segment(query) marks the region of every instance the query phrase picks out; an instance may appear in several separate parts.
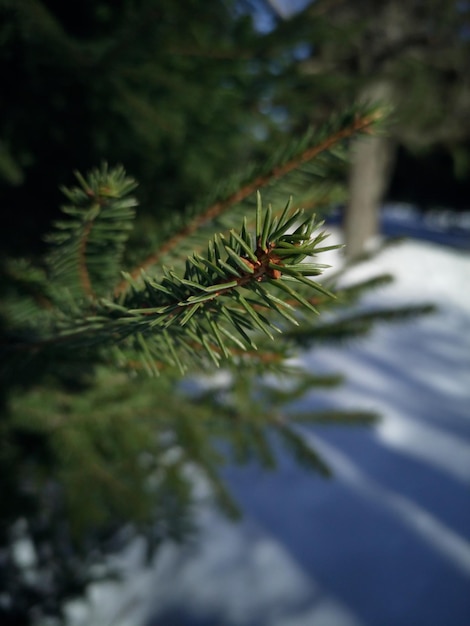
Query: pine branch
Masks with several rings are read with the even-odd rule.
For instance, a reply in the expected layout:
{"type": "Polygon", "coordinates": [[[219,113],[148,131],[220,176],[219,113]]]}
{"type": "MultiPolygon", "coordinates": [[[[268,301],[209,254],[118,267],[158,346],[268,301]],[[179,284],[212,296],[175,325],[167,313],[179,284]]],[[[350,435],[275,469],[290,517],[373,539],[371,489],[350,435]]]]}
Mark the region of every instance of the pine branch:
{"type": "Polygon", "coordinates": [[[64,289],[76,301],[85,298],[92,299],[110,293],[120,274],[124,247],[133,224],[137,202],[130,194],[137,186],[134,180],[126,176],[123,167],[109,169],[105,163],[101,168],[91,171],[85,179],[78,172],[76,174],[80,187],[62,188],[70,204],[61,208],[69,219],[55,222],[55,231],[49,235],[48,240],[54,246],[46,261],[50,280],[57,292],[56,302],[62,301],[64,289]]]}
{"type": "MultiPolygon", "coordinates": [[[[142,272],[151,266],[159,263],[164,256],[178,247],[183,240],[188,238],[205,224],[217,218],[230,208],[237,204],[264,187],[284,177],[325,152],[331,151],[337,145],[355,135],[362,133],[371,133],[376,125],[384,117],[384,112],[380,109],[374,108],[362,113],[357,110],[334,118],[322,127],[321,131],[308,137],[300,145],[298,151],[283,158],[258,175],[245,180],[243,184],[237,185],[236,190],[218,199],[196,215],[182,228],[167,239],[158,250],[143,261],[129,273],[131,278],[136,280],[142,272]]],[[[116,288],[115,295],[119,295],[125,292],[128,286],[124,280],[116,288]]]]}
{"type": "Polygon", "coordinates": [[[292,339],[298,346],[307,347],[317,343],[328,342],[328,343],[346,341],[363,336],[369,332],[375,324],[382,322],[398,322],[408,319],[412,319],[417,316],[435,313],[435,306],[430,304],[423,304],[379,309],[371,311],[361,311],[345,316],[341,316],[313,327],[306,324],[290,330],[286,333],[286,339],[292,339]]]}
{"type": "MultiPolygon", "coordinates": [[[[169,269],[164,269],[164,277],[160,282],[145,275],[143,284],[131,282],[131,289],[125,298],[115,299],[90,297],[76,305],[69,303],[52,312],[46,325],[43,319],[25,335],[8,346],[10,352],[52,350],[56,360],[62,352],[81,351],[84,358],[106,346],[118,360],[125,362],[138,358],[149,373],[158,374],[163,365],[176,367],[183,373],[192,364],[203,362],[206,357],[216,367],[224,360],[234,357],[237,352],[257,349],[254,337],[259,331],[272,340],[282,329],[272,317],[276,316],[292,324],[297,324],[295,309],[274,293],[280,290],[304,309],[317,313],[316,309],[295,287],[302,286],[327,298],[333,295],[311,277],[322,273],[323,265],[304,260],[330,247],[323,245],[326,235],[312,216],[304,217],[302,209],[292,210],[288,202],[279,218],[273,217],[271,206],[264,210],[258,194],[255,233],[249,230],[245,221],[238,233],[233,229],[227,237],[220,235],[209,241],[206,255],[195,254],[187,259],[185,272],[182,276],[169,269]]],[[[75,260],[71,267],[75,278],[80,267],[82,240],[86,238],[89,217],[86,211],[84,220],[75,220],[71,231],[55,253],[59,259],[72,250],[75,260]]],[[[55,274],[60,285],[65,277],[57,269],[55,274]]],[[[80,200],[91,195],[85,191],[78,190],[80,200]]],[[[109,254],[113,260],[116,250],[111,247],[109,254]]],[[[59,265],[55,256],[53,268],[59,265]]]]}
{"type": "Polygon", "coordinates": [[[380,418],[379,414],[371,411],[359,411],[349,410],[332,409],[328,410],[320,410],[309,412],[301,412],[289,413],[289,419],[296,424],[314,424],[337,425],[351,426],[366,425],[370,425],[376,423],[380,418]]]}
{"type": "Polygon", "coordinates": [[[299,464],[315,471],[325,478],[329,478],[333,475],[330,468],[320,455],[314,449],[307,441],[304,436],[291,427],[281,422],[277,426],[275,431],[279,436],[281,440],[289,450],[299,464]]]}

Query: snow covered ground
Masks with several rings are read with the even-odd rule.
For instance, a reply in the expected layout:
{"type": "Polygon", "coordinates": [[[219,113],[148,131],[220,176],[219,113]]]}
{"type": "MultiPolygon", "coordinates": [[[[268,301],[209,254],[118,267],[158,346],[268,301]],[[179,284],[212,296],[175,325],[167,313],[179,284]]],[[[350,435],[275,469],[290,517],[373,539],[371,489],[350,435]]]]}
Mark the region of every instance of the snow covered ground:
{"type": "Polygon", "coordinates": [[[142,546],[137,543],[119,559],[129,574],[124,588],[111,583],[92,587],[87,607],[80,603],[70,611],[73,626],[466,626],[470,625],[470,246],[447,247],[416,238],[384,250],[374,260],[351,270],[346,279],[351,281],[385,271],[395,275],[395,284],[368,296],[365,305],[376,300],[381,304],[433,302],[440,308],[436,314],[394,325],[380,325],[365,339],[341,349],[323,348],[302,355],[305,363],[316,371],[345,372],[348,381],[340,390],[308,394],[302,403],[377,410],[383,418],[373,427],[302,426],[305,438],[327,460],[335,475],[327,481],[298,466],[292,458],[281,452],[278,471],[268,472],[255,465],[228,468],[224,476],[246,514],[240,524],[229,523],[208,504],[199,511],[199,539],[183,547],[164,545],[153,568],[146,570],[139,567],[142,546]]]}

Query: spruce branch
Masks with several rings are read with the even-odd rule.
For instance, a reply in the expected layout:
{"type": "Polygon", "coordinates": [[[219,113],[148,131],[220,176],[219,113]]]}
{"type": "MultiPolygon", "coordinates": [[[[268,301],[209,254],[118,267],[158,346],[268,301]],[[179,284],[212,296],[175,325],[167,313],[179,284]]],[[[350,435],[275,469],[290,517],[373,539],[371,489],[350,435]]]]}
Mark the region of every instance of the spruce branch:
{"type": "Polygon", "coordinates": [[[135,216],[136,199],[130,195],[137,185],[133,179],[127,176],[122,167],[110,168],[104,163],[100,168],[92,171],[85,177],[76,171],[76,177],[80,185],[72,188],[61,188],[69,203],[61,209],[69,219],[55,221],[54,232],[49,235],[47,239],[53,245],[52,250],[46,260],[51,283],[59,290],[57,301],[61,299],[64,288],[75,301],[84,298],[93,299],[111,292],[120,274],[123,251],[135,216]]]}
{"type": "MultiPolygon", "coordinates": [[[[323,153],[331,152],[339,144],[358,134],[371,134],[385,115],[384,109],[375,107],[367,110],[356,108],[341,115],[337,115],[331,118],[330,122],[322,126],[321,130],[315,132],[311,131],[292,149],[286,153],[280,154],[258,174],[252,169],[245,180],[237,182],[234,190],[224,194],[222,190],[220,196],[207,206],[199,210],[178,230],[170,235],[162,244],[159,249],[144,260],[135,268],[129,272],[130,277],[135,280],[148,268],[159,263],[168,254],[178,248],[183,240],[188,238],[195,233],[204,225],[218,218],[229,209],[245,200],[250,196],[267,185],[276,182],[310,162],[323,153]]],[[[128,287],[127,281],[123,281],[116,287],[115,295],[119,295],[125,292],[128,287]]]]}
{"type": "Polygon", "coordinates": [[[341,315],[330,320],[317,325],[313,328],[307,324],[301,325],[294,329],[289,330],[286,334],[286,339],[291,340],[298,346],[307,347],[316,344],[327,342],[331,344],[335,342],[339,343],[366,335],[375,324],[382,322],[398,322],[414,318],[418,316],[432,314],[437,309],[431,304],[420,304],[416,305],[407,305],[399,307],[382,308],[370,311],[361,311],[346,315],[341,315]]]}
{"type": "MultiPolygon", "coordinates": [[[[42,318],[33,335],[16,342],[16,350],[82,351],[86,354],[108,347],[121,363],[138,359],[149,373],[158,374],[164,365],[178,368],[183,374],[191,364],[207,361],[217,366],[224,360],[234,358],[242,351],[257,350],[255,336],[260,332],[272,340],[283,328],[277,323],[276,317],[291,324],[298,324],[296,308],[281,298],[286,294],[302,309],[317,313],[317,309],[298,291],[299,286],[329,298],[334,296],[313,278],[320,274],[325,266],[310,259],[320,252],[335,246],[324,246],[326,233],[319,230],[322,225],[314,216],[304,216],[302,209],[292,210],[290,200],[277,218],[270,207],[263,209],[260,193],[258,195],[255,232],[251,232],[245,219],[238,233],[234,228],[227,236],[221,234],[208,241],[206,255],[195,253],[186,260],[185,272],[181,275],[169,268],[163,268],[163,278],[159,280],[145,275],[141,284],[128,277],[132,287],[124,298],[97,298],[93,295],[75,305],[68,304],[51,313],[47,326],[42,318]]],[[[62,244],[66,252],[80,251],[82,238],[66,236],[62,244]]],[[[81,236],[87,231],[88,221],[75,220],[74,226],[81,236]]],[[[86,188],[78,191],[80,200],[91,195],[86,188]]],[[[108,254],[115,255],[116,249],[109,249],[108,254]]],[[[64,254],[59,245],[57,255],[64,254]]],[[[276,360],[272,355],[269,359],[273,364],[276,360]]]]}

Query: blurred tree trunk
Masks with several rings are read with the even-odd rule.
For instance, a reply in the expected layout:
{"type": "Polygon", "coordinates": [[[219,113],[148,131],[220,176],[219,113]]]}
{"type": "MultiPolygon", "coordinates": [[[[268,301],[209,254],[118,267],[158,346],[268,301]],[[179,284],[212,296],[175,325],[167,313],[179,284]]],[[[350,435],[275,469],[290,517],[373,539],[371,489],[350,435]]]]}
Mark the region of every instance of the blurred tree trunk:
{"type": "MultiPolygon", "coordinates": [[[[345,209],[343,225],[344,236],[346,245],[345,254],[348,259],[356,258],[365,251],[368,243],[379,234],[380,209],[386,195],[392,175],[396,151],[396,144],[389,136],[376,136],[364,139],[356,140],[352,147],[351,164],[349,175],[349,184],[348,203],[345,209]]],[[[393,88],[391,84],[386,82],[379,82],[364,89],[360,99],[373,102],[382,101],[390,103],[393,99],[393,88]]]]}
{"type": "Polygon", "coordinates": [[[367,245],[379,232],[380,210],[390,181],[395,152],[395,148],[392,142],[384,137],[375,137],[368,140],[357,141],[354,147],[349,176],[349,200],[344,214],[343,227],[346,246],[345,253],[348,259],[355,258],[367,249],[367,245]]]}

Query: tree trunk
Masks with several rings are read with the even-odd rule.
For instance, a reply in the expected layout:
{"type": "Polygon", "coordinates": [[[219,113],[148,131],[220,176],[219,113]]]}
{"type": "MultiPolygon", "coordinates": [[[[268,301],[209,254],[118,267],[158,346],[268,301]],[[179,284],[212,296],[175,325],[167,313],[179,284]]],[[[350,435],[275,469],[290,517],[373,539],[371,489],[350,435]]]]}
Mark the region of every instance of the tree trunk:
{"type": "Polygon", "coordinates": [[[395,148],[391,140],[385,137],[376,137],[356,141],[349,178],[349,200],[345,211],[343,227],[346,246],[345,253],[347,258],[352,259],[363,253],[371,240],[379,234],[379,227],[380,209],[389,184],[394,160],[395,148]]]}
{"type": "MultiPolygon", "coordinates": [[[[353,145],[350,171],[349,176],[349,198],[343,220],[344,237],[346,246],[345,254],[348,259],[358,258],[365,251],[369,242],[379,234],[379,227],[380,209],[390,182],[396,149],[394,141],[390,137],[382,136],[357,139],[353,145]]],[[[389,94],[392,88],[387,84],[382,83],[369,87],[363,95],[369,101],[390,101],[389,94]]]]}

